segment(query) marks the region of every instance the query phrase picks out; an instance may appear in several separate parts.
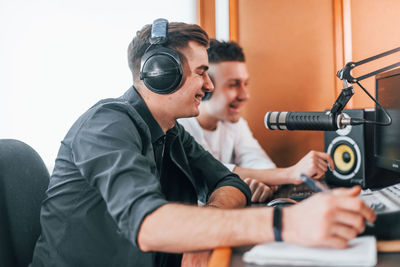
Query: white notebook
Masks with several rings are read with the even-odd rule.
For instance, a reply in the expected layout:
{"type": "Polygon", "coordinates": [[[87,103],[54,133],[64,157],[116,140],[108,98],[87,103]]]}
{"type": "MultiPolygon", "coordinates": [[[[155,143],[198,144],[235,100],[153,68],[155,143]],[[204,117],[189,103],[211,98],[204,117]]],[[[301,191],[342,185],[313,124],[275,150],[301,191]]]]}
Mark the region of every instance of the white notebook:
{"type": "Polygon", "coordinates": [[[248,263],[252,263],[261,265],[270,264],[291,266],[375,266],[377,263],[377,258],[376,239],[372,236],[363,236],[351,240],[348,247],[344,249],[316,248],[304,247],[290,243],[280,242],[272,242],[258,245],[254,247],[243,255],[243,260],[248,263]]]}

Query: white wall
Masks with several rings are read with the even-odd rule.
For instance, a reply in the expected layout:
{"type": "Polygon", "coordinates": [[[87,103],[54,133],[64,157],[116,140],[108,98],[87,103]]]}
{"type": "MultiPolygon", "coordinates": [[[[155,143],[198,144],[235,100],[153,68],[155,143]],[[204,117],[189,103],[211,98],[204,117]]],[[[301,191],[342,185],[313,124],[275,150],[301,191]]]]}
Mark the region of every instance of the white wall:
{"type": "Polygon", "coordinates": [[[229,41],[229,0],[216,0],[215,3],[215,17],[216,23],[215,21],[216,27],[216,39],[222,41],[229,41]]]}
{"type": "Polygon", "coordinates": [[[72,124],[83,112],[100,99],[108,97],[118,97],[131,86],[131,76],[127,62],[127,47],[134,35],[143,25],[151,23],[156,18],[163,17],[171,21],[181,21],[189,23],[196,23],[196,0],[147,0],[143,1],[121,0],[108,1],[104,0],[1,0],[0,5],[0,138],[9,138],[18,139],[31,145],[42,157],[48,167],[52,167],[61,141],[72,124]]]}

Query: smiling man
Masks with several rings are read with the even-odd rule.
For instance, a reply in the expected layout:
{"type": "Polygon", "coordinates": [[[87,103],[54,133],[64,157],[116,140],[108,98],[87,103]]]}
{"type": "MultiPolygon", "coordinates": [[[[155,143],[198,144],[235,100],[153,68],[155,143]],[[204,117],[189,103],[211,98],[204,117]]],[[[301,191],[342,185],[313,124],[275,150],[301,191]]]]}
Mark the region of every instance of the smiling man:
{"type": "MultiPolygon", "coordinates": [[[[83,114],[73,125],[61,143],[55,166],[41,211],[42,232],[34,251],[32,266],[172,266],[191,265],[195,262],[206,264],[209,250],[216,247],[255,244],[274,240],[273,222],[274,210],[270,208],[237,209],[250,204],[250,190],[244,182],[200,146],[180,125],[175,122],[177,118],[198,115],[200,100],[206,93],[214,89],[208,75],[208,61],[207,54],[208,36],[199,26],[156,20],[152,26],[148,25],[138,32],[128,48],[128,62],[133,75],[134,85],[122,97],[100,101],[83,114]],[[206,203],[207,207],[197,207],[198,200],[206,203]]],[[[275,218],[281,225],[278,237],[287,241],[313,246],[317,245],[343,247],[364,228],[364,219],[374,220],[374,213],[356,197],[360,189],[354,188],[349,190],[335,191],[331,194],[318,194],[293,208],[275,209],[281,214],[275,218]],[[308,210],[314,210],[309,216],[303,216],[308,210]]]]}
{"type": "Polygon", "coordinates": [[[179,121],[185,128],[201,145],[234,172],[244,179],[252,191],[252,201],[265,201],[266,188],[260,187],[260,183],[269,185],[292,184],[301,184],[300,174],[304,173],[316,179],[322,178],[327,169],[328,162],[333,168],[334,164],[329,154],[321,152],[311,151],[296,164],[287,168],[277,168],[253,136],[246,121],[241,116],[241,110],[249,99],[250,95],[248,89],[249,77],[242,48],[236,42],[221,42],[212,38],[208,52],[210,67],[209,72],[215,87],[214,92],[208,92],[206,97],[200,106],[200,115],[195,118],[180,119],[179,121]]]}

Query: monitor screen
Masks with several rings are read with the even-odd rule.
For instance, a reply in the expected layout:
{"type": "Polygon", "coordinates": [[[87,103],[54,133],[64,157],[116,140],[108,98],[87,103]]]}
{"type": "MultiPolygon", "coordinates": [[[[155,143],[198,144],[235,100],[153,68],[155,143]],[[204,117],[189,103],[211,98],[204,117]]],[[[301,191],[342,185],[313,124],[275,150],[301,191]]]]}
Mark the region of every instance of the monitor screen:
{"type": "MultiPolygon", "coordinates": [[[[392,124],[389,126],[383,126],[375,125],[375,159],[377,167],[383,168],[391,171],[400,172],[400,68],[386,72],[376,76],[376,96],[378,101],[386,110],[390,115],[392,119],[392,124]]],[[[388,121],[382,109],[376,107],[376,121],[388,121]]]]}

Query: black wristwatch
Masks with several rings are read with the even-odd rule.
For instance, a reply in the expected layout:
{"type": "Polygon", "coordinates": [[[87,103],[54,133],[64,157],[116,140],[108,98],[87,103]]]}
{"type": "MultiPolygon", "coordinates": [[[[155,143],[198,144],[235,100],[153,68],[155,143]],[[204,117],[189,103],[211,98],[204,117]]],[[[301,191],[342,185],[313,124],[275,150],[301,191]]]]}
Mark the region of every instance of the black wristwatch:
{"type": "Polygon", "coordinates": [[[275,241],[279,242],[283,241],[282,238],[282,208],[278,206],[276,206],[274,207],[273,216],[273,229],[275,241]]]}

